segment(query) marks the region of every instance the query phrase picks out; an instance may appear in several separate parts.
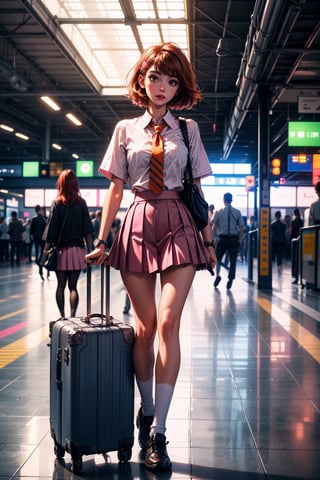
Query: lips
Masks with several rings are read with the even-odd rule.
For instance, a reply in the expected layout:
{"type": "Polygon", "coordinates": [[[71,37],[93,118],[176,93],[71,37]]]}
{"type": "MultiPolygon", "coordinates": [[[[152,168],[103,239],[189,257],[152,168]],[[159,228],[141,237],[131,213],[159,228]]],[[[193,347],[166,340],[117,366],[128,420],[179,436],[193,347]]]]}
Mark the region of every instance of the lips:
{"type": "Polygon", "coordinates": [[[156,98],[159,100],[165,100],[165,96],[161,95],[156,95],[156,98]]]}

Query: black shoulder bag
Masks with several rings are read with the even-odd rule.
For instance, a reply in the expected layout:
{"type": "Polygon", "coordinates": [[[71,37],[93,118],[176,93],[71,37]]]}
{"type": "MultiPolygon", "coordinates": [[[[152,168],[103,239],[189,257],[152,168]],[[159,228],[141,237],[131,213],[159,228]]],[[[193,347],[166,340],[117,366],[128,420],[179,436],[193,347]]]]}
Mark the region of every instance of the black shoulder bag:
{"type": "Polygon", "coordinates": [[[184,178],[183,189],[180,193],[181,199],[186,206],[189,210],[199,231],[208,225],[208,204],[202,196],[197,185],[194,183],[190,159],[189,146],[189,141],[187,127],[185,118],[179,118],[179,122],[184,142],[188,149],[188,158],[186,170],[188,176],[184,178]]]}
{"type": "Polygon", "coordinates": [[[59,245],[61,240],[64,227],[68,213],[68,211],[67,211],[61,227],[59,236],[57,241],[55,245],[53,243],[50,247],[47,254],[44,257],[40,263],[42,265],[49,271],[54,271],[56,270],[59,245]]]}

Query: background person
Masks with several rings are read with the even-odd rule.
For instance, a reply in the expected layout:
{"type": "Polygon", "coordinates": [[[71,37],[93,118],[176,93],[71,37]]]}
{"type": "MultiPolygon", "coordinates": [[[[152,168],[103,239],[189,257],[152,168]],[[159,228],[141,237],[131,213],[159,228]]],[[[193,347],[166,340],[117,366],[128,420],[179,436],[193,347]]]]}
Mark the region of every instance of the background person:
{"type": "Polygon", "coordinates": [[[23,236],[24,228],[22,222],[17,216],[17,212],[13,211],[11,214],[11,221],[9,222],[8,233],[10,237],[10,261],[12,266],[15,263],[18,267],[20,264],[22,249],[23,236]]]}
{"type": "Polygon", "coordinates": [[[300,234],[300,230],[304,225],[303,221],[301,217],[300,212],[298,208],[295,208],[293,212],[293,218],[291,222],[290,231],[290,242],[294,239],[298,238],[300,234]]]}
{"type": "MultiPolygon", "coordinates": [[[[42,238],[46,225],[46,220],[44,216],[44,210],[38,203],[35,207],[35,211],[36,215],[32,218],[30,228],[30,236],[34,243],[35,249],[35,262],[38,266],[39,270],[39,274],[42,280],[44,280],[43,271],[43,267],[41,264],[41,260],[43,253],[45,243],[42,238]]],[[[48,274],[49,277],[49,271],[48,274]]]]}
{"type": "Polygon", "coordinates": [[[291,245],[290,241],[291,229],[291,219],[290,215],[286,214],[284,218],[284,222],[286,226],[286,230],[285,235],[286,240],[284,250],[284,255],[285,260],[290,260],[291,258],[291,245]]]}
{"type": "Polygon", "coordinates": [[[304,225],[303,221],[301,217],[299,209],[295,208],[293,212],[293,218],[291,222],[290,231],[290,238],[291,254],[292,270],[294,279],[293,283],[297,284],[298,282],[299,270],[298,247],[295,251],[293,240],[297,239],[300,235],[300,230],[304,225]]]}
{"type": "Polygon", "coordinates": [[[231,289],[236,272],[236,263],[238,254],[239,246],[242,240],[244,226],[244,222],[240,210],[237,209],[231,206],[233,198],[231,193],[225,193],[223,199],[225,207],[216,212],[214,216],[212,232],[213,238],[217,235],[218,240],[216,248],[217,264],[216,272],[217,276],[214,282],[214,287],[218,286],[221,280],[220,272],[221,268],[221,262],[224,255],[227,254],[230,263],[229,267],[228,280],[226,285],[227,289],[231,289]]]}
{"type": "Polygon", "coordinates": [[[58,252],[56,272],[57,281],[56,300],[61,318],[65,318],[65,288],[68,283],[70,308],[70,316],[75,318],[78,305],[79,297],[77,289],[77,284],[81,270],[86,270],[85,255],[86,253],[84,239],[89,252],[92,248],[92,234],[93,228],[86,202],[81,196],[78,180],[74,172],[69,169],[65,169],[60,175],[57,182],[58,189],[56,199],[52,204],[50,213],[43,236],[45,243],[44,253],[47,254],[52,244],[58,246],[58,252]]]}
{"type": "MultiPolygon", "coordinates": [[[[110,250],[109,264],[120,271],[134,311],[136,326],[136,334],[133,357],[136,379],[141,398],[141,406],[138,413],[139,443],[142,449],[146,449],[145,464],[148,469],[166,470],[171,468],[171,462],[166,449],[166,420],[180,366],[179,326],[183,308],[196,271],[207,268],[207,261],[214,268],[216,259],[209,225],[205,227],[200,235],[189,212],[179,197],[188,156],[178,121],[168,109],[190,109],[202,98],[191,65],[184,54],[174,43],[164,43],[149,48],[142,55],[133,69],[129,84],[129,96],[133,103],[145,108],[145,113],[141,117],[120,121],[117,125],[99,171],[110,180],[110,185],[104,202],[98,246],[87,258],[101,264],[105,257],[106,240],[121,203],[125,182],[129,184],[135,196],[133,204],[129,208],[110,250]],[[158,180],[159,185],[157,189],[153,185],[154,176],[149,180],[150,158],[154,142],[159,146],[163,141],[164,156],[163,173],[158,180]],[[160,275],[161,292],[157,309],[155,295],[157,274],[160,275]],[[159,338],[158,350],[155,356],[154,343],[156,332],[159,338]],[[153,393],[154,377],[156,389],[153,393]]],[[[201,140],[198,126],[191,118],[187,123],[190,145],[191,164],[195,181],[200,187],[200,178],[211,175],[211,168],[201,140]]]]}
{"type": "Polygon", "coordinates": [[[281,219],[281,211],[276,211],[274,216],[276,216],[274,220],[271,224],[271,233],[272,255],[272,262],[276,261],[278,269],[278,272],[281,272],[284,252],[285,247],[286,243],[286,232],[287,228],[285,223],[281,219]]]}
{"type": "Polygon", "coordinates": [[[315,186],[315,191],[318,196],[318,200],[314,202],[310,205],[309,218],[309,225],[319,225],[320,223],[320,182],[316,182],[318,183],[315,186]]]}
{"type": "Polygon", "coordinates": [[[8,262],[9,258],[9,244],[10,236],[8,233],[8,225],[5,217],[1,217],[0,220],[0,263],[8,262]]]}
{"type": "Polygon", "coordinates": [[[212,227],[212,222],[214,217],[215,209],[214,205],[212,204],[209,205],[208,214],[208,222],[212,227]]]}
{"type": "Polygon", "coordinates": [[[31,218],[28,218],[24,225],[25,230],[23,238],[23,253],[24,261],[28,263],[32,263],[32,250],[33,244],[30,232],[31,222],[31,218]]]}
{"type": "Polygon", "coordinates": [[[100,210],[96,210],[93,217],[92,221],[93,229],[93,240],[97,239],[99,234],[100,226],[102,211],[100,210]]]}

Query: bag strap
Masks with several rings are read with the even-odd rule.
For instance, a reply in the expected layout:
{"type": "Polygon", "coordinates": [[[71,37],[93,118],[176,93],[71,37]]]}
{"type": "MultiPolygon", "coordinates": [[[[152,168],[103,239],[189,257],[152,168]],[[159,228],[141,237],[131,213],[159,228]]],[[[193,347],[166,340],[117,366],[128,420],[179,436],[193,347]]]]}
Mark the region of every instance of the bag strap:
{"type": "Polygon", "coordinates": [[[189,182],[193,184],[193,177],[191,165],[190,157],[189,140],[187,127],[186,123],[186,119],[183,117],[179,117],[179,123],[184,142],[187,147],[188,151],[188,158],[187,162],[186,171],[188,172],[189,182]]]}

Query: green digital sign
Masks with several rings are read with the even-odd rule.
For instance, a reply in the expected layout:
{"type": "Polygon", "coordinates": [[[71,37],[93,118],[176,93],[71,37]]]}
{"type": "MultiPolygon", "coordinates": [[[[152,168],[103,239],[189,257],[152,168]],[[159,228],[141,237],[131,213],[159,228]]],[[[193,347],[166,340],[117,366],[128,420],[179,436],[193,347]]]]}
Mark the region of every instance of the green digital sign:
{"type": "Polygon", "coordinates": [[[94,162],[90,160],[86,161],[81,160],[76,162],[76,175],[79,177],[93,177],[94,175],[94,162]]]}
{"type": "Polygon", "coordinates": [[[39,177],[39,162],[33,161],[29,161],[27,162],[23,162],[22,165],[22,176],[25,177],[39,177]]]}
{"type": "Polygon", "coordinates": [[[320,147],[320,122],[288,122],[288,146],[299,147],[320,147]]]}

